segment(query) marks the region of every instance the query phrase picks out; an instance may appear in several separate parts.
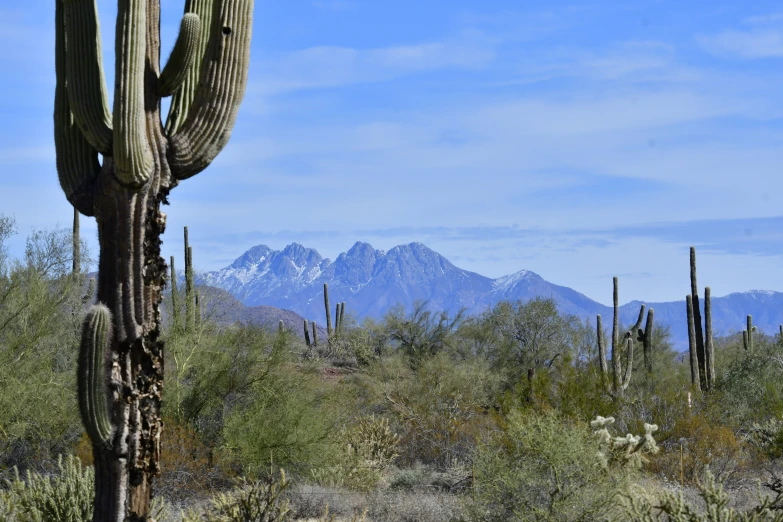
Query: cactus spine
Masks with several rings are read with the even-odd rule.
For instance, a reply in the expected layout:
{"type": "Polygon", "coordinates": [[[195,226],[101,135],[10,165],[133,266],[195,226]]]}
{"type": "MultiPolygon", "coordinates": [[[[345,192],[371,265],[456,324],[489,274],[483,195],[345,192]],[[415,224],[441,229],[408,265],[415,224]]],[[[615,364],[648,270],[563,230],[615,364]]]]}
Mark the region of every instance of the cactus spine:
{"type": "Polygon", "coordinates": [[[163,344],[160,334],[160,301],[168,269],[159,252],[166,218],[159,205],[167,202],[170,191],[180,182],[204,170],[227,143],[245,90],[254,4],[253,0],[187,0],[180,33],[168,64],[160,73],[160,0],[119,0],[116,28],[113,111],[109,105],[103,70],[96,0],[55,0],[55,79],[54,122],[58,177],[67,200],[83,215],[96,218],[100,248],[98,300],[109,312],[113,325],[107,342],[122,393],[113,395],[108,405],[112,427],[112,440],[105,444],[100,433],[90,427],[96,471],[96,493],[92,520],[106,522],[149,519],[153,480],[159,469],[160,405],[163,375],[163,344]],[[165,128],[161,123],[161,96],[174,95],[165,128]]]}

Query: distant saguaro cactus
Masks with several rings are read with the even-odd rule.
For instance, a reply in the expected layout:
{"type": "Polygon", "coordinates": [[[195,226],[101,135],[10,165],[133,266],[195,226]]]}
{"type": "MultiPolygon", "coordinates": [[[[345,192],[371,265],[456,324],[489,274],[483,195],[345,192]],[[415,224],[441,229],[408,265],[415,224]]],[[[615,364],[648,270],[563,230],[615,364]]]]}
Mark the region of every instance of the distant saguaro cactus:
{"type": "MultiPolygon", "coordinates": [[[[99,310],[85,318],[85,330],[97,316],[112,324],[105,347],[106,362],[92,378],[94,382],[111,382],[111,387],[79,385],[82,409],[106,399],[108,424],[91,425],[93,416],[82,416],[93,445],[96,493],[92,520],[98,522],[149,521],[153,479],[159,470],[161,422],[160,409],[163,374],[163,344],[160,334],[160,305],[167,269],[159,251],[166,218],[159,206],[168,202],[169,193],[179,182],[202,172],[227,144],[246,86],[254,0],[186,0],[179,35],[166,67],[160,70],[160,0],[118,0],[115,47],[115,64],[113,110],[109,105],[103,70],[96,0],[55,0],[55,72],[54,128],[59,182],[69,202],[83,215],[96,217],[100,249],[98,293],[99,310]],[[161,122],[161,97],[173,96],[165,128],[161,122]]],[[[83,338],[80,358],[93,349],[87,337],[83,338]]]]}
{"type": "Polygon", "coordinates": [[[327,328],[327,336],[330,338],[333,332],[330,312],[329,301],[328,288],[328,284],[324,282],[324,300],[326,316],[327,328]]]}
{"type": "Polygon", "coordinates": [[[702,324],[701,312],[699,302],[696,266],[696,254],[695,247],[690,246],[690,272],[691,292],[692,310],[694,325],[694,338],[697,358],[700,371],[700,388],[705,391],[708,387],[707,380],[705,348],[704,335],[702,324]]]}
{"type": "Polygon", "coordinates": [[[654,323],[654,309],[650,308],[647,313],[647,317],[644,329],[638,327],[637,334],[637,341],[642,342],[643,344],[644,361],[645,367],[648,373],[653,373],[652,348],[652,342],[654,323]]]}
{"type": "Polygon", "coordinates": [[[713,389],[715,385],[716,377],[714,361],[715,357],[715,352],[713,340],[711,305],[711,291],[710,287],[705,287],[705,303],[704,307],[705,315],[704,319],[705,325],[705,368],[707,375],[707,385],[709,390],[713,389]]]}
{"type": "Polygon", "coordinates": [[[77,274],[81,272],[81,255],[80,232],[80,223],[79,212],[75,207],[73,210],[72,245],[72,273],[77,274]]]}
{"type": "Polygon", "coordinates": [[[700,367],[697,353],[697,349],[695,329],[695,324],[693,312],[693,302],[690,294],[686,296],[686,311],[688,327],[689,353],[690,357],[691,379],[693,387],[701,387],[700,367]]]}
{"type": "Polygon", "coordinates": [[[752,323],[752,316],[747,314],[746,323],[747,325],[746,330],[743,331],[743,345],[745,350],[751,352],[753,351],[753,332],[755,332],[756,328],[752,323]]]}
{"type": "Polygon", "coordinates": [[[637,323],[624,335],[624,341],[626,348],[626,363],[624,373],[620,350],[619,333],[619,304],[618,277],[613,277],[613,316],[611,361],[612,365],[612,377],[610,382],[608,378],[607,358],[605,338],[604,340],[601,314],[597,315],[597,340],[599,355],[599,362],[602,380],[607,391],[612,397],[621,397],[629,385],[632,373],[634,356],[634,332],[643,337],[645,332],[652,332],[652,316],[648,314],[648,321],[645,330],[641,330],[641,325],[644,315],[645,305],[641,306],[637,323]]]}
{"type": "Polygon", "coordinates": [[[303,321],[304,338],[305,337],[306,346],[310,347],[311,345],[310,335],[309,333],[308,322],[305,318],[303,321]]]}

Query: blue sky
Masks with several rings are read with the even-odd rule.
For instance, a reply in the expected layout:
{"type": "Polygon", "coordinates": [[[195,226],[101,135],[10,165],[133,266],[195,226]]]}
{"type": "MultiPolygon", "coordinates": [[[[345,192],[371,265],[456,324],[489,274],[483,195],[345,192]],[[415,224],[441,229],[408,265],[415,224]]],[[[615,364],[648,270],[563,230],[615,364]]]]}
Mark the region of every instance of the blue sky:
{"type": "MultiPolygon", "coordinates": [[[[249,84],[230,144],[207,171],[181,184],[172,194],[163,254],[181,256],[183,225],[189,226],[197,270],[223,268],[251,246],[262,243],[278,249],[295,240],[333,259],[359,239],[381,249],[421,240],[460,267],[493,277],[529,268],[555,284],[570,286],[603,303],[611,302],[611,276],[621,276],[621,300],[681,300],[688,291],[688,246],[698,246],[700,286],[710,285],[715,296],[752,289],[783,290],[783,37],[783,9],[779,3],[722,1],[534,2],[503,0],[257,0],[249,84]]],[[[30,229],[70,224],[70,209],[57,183],[52,132],[54,69],[53,1],[0,2],[0,67],[6,71],[0,84],[0,213],[15,217],[20,232],[10,247],[18,254],[30,229]]],[[[109,85],[112,79],[115,2],[98,0],[109,85]]],[[[162,0],[164,55],[173,44],[184,1],[162,0]]],[[[82,231],[97,252],[94,221],[84,218],[82,231]]]]}

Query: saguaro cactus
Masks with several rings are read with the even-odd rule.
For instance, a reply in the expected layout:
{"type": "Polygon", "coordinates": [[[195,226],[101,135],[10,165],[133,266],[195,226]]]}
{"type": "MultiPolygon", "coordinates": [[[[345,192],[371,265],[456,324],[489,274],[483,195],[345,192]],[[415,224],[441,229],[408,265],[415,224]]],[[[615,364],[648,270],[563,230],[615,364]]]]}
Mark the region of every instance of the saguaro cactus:
{"type": "Polygon", "coordinates": [[[700,364],[698,359],[693,308],[692,296],[690,294],[686,296],[686,309],[688,328],[689,352],[690,358],[691,376],[692,386],[701,388],[700,364]]]}
{"type": "Polygon", "coordinates": [[[303,325],[305,341],[307,346],[310,347],[311,345],[310,335],[309,333],[308,322],[305,318],[303,324],[303,325]]]}
{"type": "Polygon", "coordinates": [[[179,308],[180,304],[180,299],[177,282],[177,277],[175,267],[175,260],[174,256],[170,256],[170,280],[171,290],[172,322],[174,330],[178,330],[181,328],[180,323],[180,312],[179,308]]]}
{"type": "Polygon", "coordinates": [[[714,352],[714,346],[712,332],[711,305],[711,291],[710,287],[705,287],[705,300],[704,309],[705,315],[704,319],[705,325],[705,369],[707,376],[707,385],[709,390],[712,390],[715,384],[716,378],[714,362],[715,355],[714,352]]]}
{"type": "Polygon", "coordinates": [[[644,332],[652,332],[652,315],[648,314],[648,321],[644,331],[640,329],[644,315],[645,305],[641,306],[637,323],[623,336],[626,347],[626,364],[624,374],[620,351],[619,334],[619,306],[618,277],[613,277],[613,316],[611,361],[612,365],[612,380],[608,380],[608,370],[606,358],[606,345],[603,335],[602,316],[597,314],[597,341],[599,353],[599,361],[602,380],[608,393],[614,397],[621,397],[629,385],[632,373],[634,353],[634,332],[638,332],[638,336],[645,336],[644,332]]]}
{"type": "Polygon", "coordinates": [[[698,292],[696,268],[696,257],[695,246],[690,247],[690,270],[691,292],[692,310],[694,325],[694,339],[697,359],[700,372],[700,386],[702,390],[708,389],[707,380],[705,346],[698,292]]]}
{"type": "Polygon", "coordinates": [[[746,351],[753,351],[753,332],[755,332],[756,328],[752,323],[752,315],[747,315],[746,323],[747,325],[746,330],[743,331],[743,346],[746,351]]]}
{"type": "Polygon", "coordinates": [[[327,328],[327,334],[328,338],[331,338],[333,332],[332,327],[331,317],[329,305],[328,284],[324,282],[324,300],[326,316],[327,328]]]}
{"type": "Polygon", "coordinates": [[[81,255],[80,232],[80,223],[78,210],[74,208],[73,216],[72,239],[72,273],[77,274],[81,272],[81,255]]]}
{"type": "MultiPolygon", "coordinates": [[[[161,235],[165,227],[165,214],[159,209],[177,183],[203,171],[227,144],[246,85],[252,22],[253,0],[187,0],[177,43],[166,67],[160,72],[160,0],[119,0],[116,27],[114,101],[113,110],[109,107],[103,72],[96,0],[56,0],[56,76],[54,123],[59,181],[68,201],[83,215],[96,217],[100,247],[98,299],[101,309],[85,319],[85,330],[97,314],[112,318],[113,328],[108,332],[102,376],[93,375],[93,382],[111,381],[111,387],[79,386],[81,405],[105,399],[109,424],[95,430],[84,417],[93,446],[96,480],[93,521],[149,520],[153,477],[158,473],[162,424],[159,414],[163,375],[163,344],[160,338],[160,304],[167,268],[160,254],[161,235]],[[165,128],[161,123],[161,97],[174,94],[165,128]]],[[[85,336],[80,357],[93,348],[85,336]]]]}
{"type": "Polygon", "coordinates": [[[647,313],[647,317],[644,329],[638,327],[637,334],[637,341],[642,342],[643,346],[644,361],[645,367],[648,373],[653,373],[652,352],[652,340],[654,324],[654,309],[650,308],[647,313]]]}

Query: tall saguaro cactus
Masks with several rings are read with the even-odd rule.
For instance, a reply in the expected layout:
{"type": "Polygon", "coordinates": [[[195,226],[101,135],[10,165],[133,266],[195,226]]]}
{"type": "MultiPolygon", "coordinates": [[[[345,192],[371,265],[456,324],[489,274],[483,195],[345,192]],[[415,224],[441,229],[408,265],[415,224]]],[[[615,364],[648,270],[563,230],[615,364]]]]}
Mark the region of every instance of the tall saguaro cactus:
{"type": "Polygon", "coordinates": [[[690,246],[690,274],[691,290],[692,312],[694,324],[694,339],[698,364],[700,371],[700,386],[702,390],[707,389],[706,360],[705,351],[704,332],[702,328],[702,323],[701,312],[699,302],[696,266],[696,256],[695,247],[690,246]]]}
{"type": "MultiPolygon", "coordinates": [[[[607,391],[612,397],[622,397],[630,382],[633,368],[634,352],[634,333],[638,334],[638,339],[644,342],[645,350],[647,350],[647,335],[651,340],[653,313],[648,314],[644,330],[640,329],[644,317],[645,305],[642,304],[637,322],[624,336],[624,343],[626,347],[626,366],[623,374],[623,365],[620,351],[619,328],[619,306],[618,277],[613,277],[613,317],[611,353],[612,373],[611,381],[608,380],[608,375],[606,344],[603,334],[602,320],[601,315],[597,315],[597,340],[599,355],[599,361],[602,380],[607,391]]],[[[647,356],[645,351],[645,361],[647,356]]]]}
{"type": "Polygon", "coordinates": [[[153,478],[159,470],[161,423],[160,406],[163,378],[163,344],[160,338],[160,305],[167,269],[159,250],[167,216],[159,209],[177,183],[203,171],[227,144],[246,85],[254,0],[187,0],[177,43],[162,73],[160,67],[160,0],[119,0],[116,25],[114,101],[110,109],[104,78],[96,0],[55,0],[56,72],[54,127],[59,181],[68,201],[83,215],[96,217],[99,239],[98,309],[85,318],[85,331],[94,332],[83,336],[79,360],[92,362],[80,365],[79,388],[84,424],[92,441],[96,478],[96,493],[92,520],[103,522],[149,521],[153,478]],[[161,122],[161,97],[174,95],[165,127],[161,122]]]}
{"type": "Polygon", "coordinates": [[[327,334],[328,338],[331,338],[333,332],[332,327],[331,317],[329,305],[328,284],[324,282],[324,300],[326,316],[327,330],[327,334]]]}

